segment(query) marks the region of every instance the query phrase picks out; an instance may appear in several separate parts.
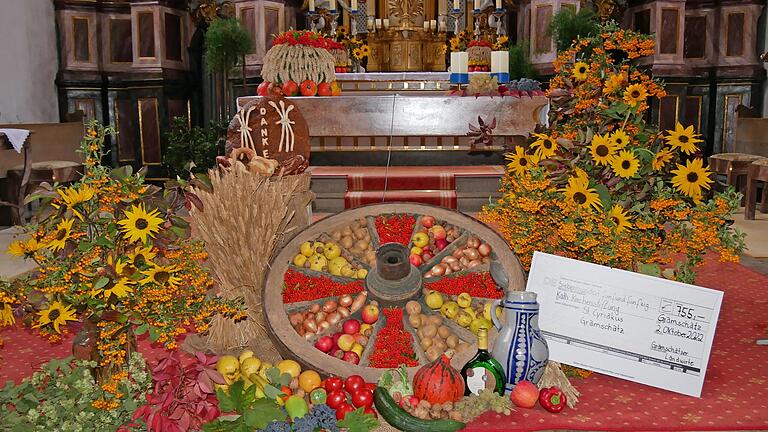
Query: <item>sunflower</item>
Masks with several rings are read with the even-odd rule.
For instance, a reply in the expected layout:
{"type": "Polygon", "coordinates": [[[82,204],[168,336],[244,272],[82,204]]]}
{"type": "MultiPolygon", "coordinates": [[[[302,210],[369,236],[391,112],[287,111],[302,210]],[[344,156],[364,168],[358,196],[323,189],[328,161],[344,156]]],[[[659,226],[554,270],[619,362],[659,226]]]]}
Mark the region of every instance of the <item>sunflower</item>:
{"type": "MultiPolygon", "coordinates": [[[[84,185],[79,188],[75,187],[63,188],[58,189],[57,192],[63,202],[65,207],[72,210],[74,215],[83,220],[82,214],[77,210],[74,207],[80,204],[91,200],[94,196],[96,192],[93,188],[87,185],[84,185]]],[[[60,208],[60,205],[54,204],[54,208],[60,208]]]]}
{"type": "Polygon", "coordinates": [[[152,261],[156,255],[151,246],[145,247],[138,247],[128,254],[128,259],[130,264],[135,267],[138,267],[146,265],[151,265],[154,263],[152,261]]]}
{"type": "Polygon", "coordinates": [[[679,122],[675,125],[675,130],[667,130],[668,135],[664,138],[671,147],[679,149],[686,154],[690,154],[695,153],[698,149],[696,143],[703,141],[697,137],[701,136],[694,133],[694,129],[692,125],[685,129],[679,122]]]}
{"type": "Polygon", "coordinates": [[[135,242],[139,240],[143,243],[146,243],[148,237],[153,237],[159,230],[160,224],[165,221],[159,217],[159,213],[156,209],[149,212],[146,211],[143,204],[137,205],[133,205],[130,210],[125,211],[126,218],[118,221],[122,231],[128,235],[129,242],[135,242]]]}
{"type": "Polygon", "coordinates": [[[360,48],[361,51],[363,56],[366,57],[370,54],[370,47],[367,45],[362,45],[360,48]]]}
{"type": "Polygon", "coordinates": [[[672,152],[668,149],[662,149],[656,153],[652,162],[652,168],[655,170],[660,170],[671,160],[673,156],[672,152]]]}
{"type": "Polygon", "coordinates": [[[510,161],[507,165],[507,169],[514,171],[517,175],[521,175],[525,172],[538,164],[538,156],[526,154],[523,148],[516,145],[514,153],[509,153],[505,155],[505,158],[510,161]]]}
{"type": "Polygon", "coordinates": [[[456,36],[450,39],[450,47],[453,52],[459,51],[460,43],[461,43],[459,38],[456,36]]]}
{"type": "Polygon", "coordinates": [[[630,140],[628,136],[623,129],[617,129],[612,135],[611,133],[610,139],[614,146],[616,150],[620,150],[624,148],[628,143],[629,145],[630,140]]]}
{"type": "Polygon", "coordinates": [[[12,311],[11,307],[8,303],[4,303],[0,311],[0,327],[3,327],[13,325],[15,322],[15,318],[12,311]]]}
{"type": "Polygon", "coordinates": [[[53,239],[48,243],[48,246],[53,252],[63,249],[67,241],[71,236],[72,227],[75,219],[68,219],[64,218],[57,226],[53,239]]]}
{"type": "Polygon", "coordinates": [[[48,308],[37,313],[39,316],[38,323],[32,327],[34,328],[38,328],[48,324],[52,324],[54,329],[57,333],[61,333],[59,326],[66,324],[66,321],[77,321],[74,310],[58,301],[55,301],[50,304],[48,308]]]}
{"type": "Polygon", "coordinates": [[[155,265],[147,270],[142,272],[146,277],[140,281],[143,284],[152,283],[161,286],[166,286],[174,288],[178,287],[182,282],[180,278],[173,274],[179,269],[175,266],[163,266],[155,265]]]}
{"type": "Polygon", "coordinates": [[[621,205],[617,204],[613,206],[608,214],[608,218],[614,223],[616,232],[621,232],[632,227],[630,220],[630,218],[621,205]]]}
{"type": "Polygon", "coordinates": [[[572,76],[577,80],[582,81],[586,79],[589,71],[589,67],[586,63],[582,62],[578,62],[574,64],[572,76]]]}
{"type": "Polygon", "coordinates": [[[363,54],[361,49],[359,48],[355,48],[352,52],[355,59],[361,60],[363,58],[363,54]]]}
{"type": "Polygon", "coordinates": [[[557,144],[555,140],[545,134],[532,134],[538,139],[530,145],[536,149],[535,155],[540,159],[545,159],[550,157],[554,155],[557,149],[557,144]]]}
{"type": "Polygon", "coordinates": [[[609,163],[616,151],[616,148],[614,144],[608,136],[604,135],[595,134],[591,142],[590,151],[593,159],[597,165],[605,165],[609,163]]]}
{"type": "Polygon", "coordinates": [[[7,253],[14,256],[20,257],[24,256],[27,252],[23,241],[18,240],[10,243],[7,248],[7,253]]]}
{"type": "Polygon", "coordinates": [[[599,209],[602,205],[598,195],[594,188],[589,188],[589,184],[587,178],[577,177],[571,177],[568,181],[568,185],[563,189],[561,190],[565,195],[567,199],[574,202],[583,208],[593,207],[599,209]]]}
{"type": "Polygon", "coordinates": [[[630,85],[625,91],[623,98],[626,103],[631,106],[635,106],[639,103],[644,102],[648,96],[647,91],[643,85],[637,84],[630,85]]]}
{"type": "Polygon", "coordinates": [[[626,84],[627,80],[626,74],[622,72],[610,75],[607,80],[603,89],[603,94],[610,94],[614,93],[620,89],[626,84]]]}
{"type": "Polygon", "coordinates": [[[92,292],[92,296],[97,297],[102,295],[105,300],[109,300],[112,295],[116,296],[118,298],[123,298],[133,291],[131,286],[134,282],[126,277],[122,277],[114,281],[111,278],[107,284],[100,288],[95,288],[92,292]]]}
{"type": "Polygon", "coordinates": [[[711,172],[703,166],[703,161],[699,157],[691,161],[688,161],[686,165],[677,164],[677,169],[671,171],[674,176],[671,181],[677,190],[699,202],[702,195],[702,189],[710,189],[710,183],[713,182],[710,177],[711,172]]]}
{"type": "Polygon", "coordinates": [[[610,164],[616,174],[623,178],[629,178],[634,176],[638,172],[639,166],[639,162],[633,152],[628,150],[621,150],[610,162],[610,164]]]}

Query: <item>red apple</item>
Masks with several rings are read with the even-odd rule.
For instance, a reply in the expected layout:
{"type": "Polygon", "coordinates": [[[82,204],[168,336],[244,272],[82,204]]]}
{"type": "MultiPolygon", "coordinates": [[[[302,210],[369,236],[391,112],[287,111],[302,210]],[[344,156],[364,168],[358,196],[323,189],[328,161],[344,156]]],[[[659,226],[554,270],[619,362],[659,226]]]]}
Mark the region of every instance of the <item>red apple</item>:
{"type": "Polygon", "coordinates": [[[436,240],[443,239],[445,239],[447,235],[445,228],[440,225],[435,225],[430,230],[436,240]]]}
{"type": "Polygon", "coordinates": [[[342,327],[345,334],[353,335],[359,332],[360,328],[360,323],[358,320],[354,319],[349,319],[344,322],[342,327]]]}
{"type": "Polygon", "coordinates": [[[423,252],[422,254],[422,258],[424,262],[428,262],[435,256],[431,255],[433,254],[428,252],[423,252]]]}
{"type": "Polygon", "coordinates": [[[333,353],[332,356],[336,358],[341,359],[343,358],[345,352],[344,351],[340,349],[336,349],[333,353]]]}
{"type": "Polygon", "coordinates": [[[312,80],[306,80],[301,83],[300,87],[300,91],[303,96],[314,96],[317,92],[317,87],[316,83],[312,80]]]}
{"type": "Polygon", "coordinates": [[[436,221],[434,217],[430,215],[425,215],[427,216],[422,216],[421,221],[421,223],[423,227],[428,229],[435,225],[435,221],[436,221]]]}
{"type": "Polygon", "coordinates": [[[349,413],[354,411],[356,409],[350,404],[345,402],[336,408],[335,407],[336,413],[336,419],[339,420],[343,420],[346,416],[349,413]]]}
{"type": "Polygon", "coordinates": [[[510,394],[510,400],[517,406],[523,408],[533,408],[538,400],[539,394],[539,390],[536,385],[529,381],[524,380],[517,383],[510,394]]]}
{"type": "Polygon", "coordinates": [[[375,323],[379,317],[379,309],[376,305],[368,304],[363,309],[361,315],[362,320],[364,323],[371,324],[375,323]]]}
{"type": "Polygon", "coordinates": [[[330,83],[325,82],[321,82],[317,87],[317,94],[320,96],[331,96],[332,92],[330,83]]]}
{"type": "Polygon", "coordinates": [[[298,85],[295,81],[291,80],[289,80],[284,83],[283,84],[282,89],[283,93],[287,96],[295,96],[299,93],[299,89],[298,85]]]}
{"type": "Polygon", "coordinates": [[[343,334],[339,339],[338,343],[338,347],[342,350],[346,352],[350,350],[355,342],[354,337],[352,334],[343,334]]]}
{"type": "Polygon", "coordinates": [[[266,81],[263,81],[257,88],[257,95],[260,96],[268,96],[271,83],[266,81]]]}
{"type": "Polygon", "coordinates": [[[327,353],[335,346],[334,342],[332,338],[328,336],[323,336],[316,341],[315,346],[320,351],[327,353]]]}
{"type": "Polygon", "coordinates": [[[369,340],[370,339],[366,336],[360,333],[357,333],[353,335],[355,342],[358,343],[363,346],[366,346],[369,340]]]}
{"type": "Polygon", "coordinates": [[[345,352],[343,357],[342,358],[343,361],[348,362],[354,364],[359,364],[360,359],[356,352],[351,351],[347,351],[349,352],[345,352]]]}
{"type": "Polygon", "coordinates": [[[334,346],[338,347],[338,341],[340,337],[345,333],[342,332],[336,332],[332,337],[334,344],[334,346]]]}
{"type": "Polygon", "coordinates": [[[437,249],[441,251],[446,247],[447,247],[449,243],[448,242],[445,238],[440,238],[442,239],[436,239],[435,241],[435,245],[437,249]]]}
{"type": "Polygon", "coordinates": [[[423,261],[422,257],[418,255],[412,254],[409,259],[411,264],[416,267],[418,267],[422,265],[424,261],[423,261]]]}

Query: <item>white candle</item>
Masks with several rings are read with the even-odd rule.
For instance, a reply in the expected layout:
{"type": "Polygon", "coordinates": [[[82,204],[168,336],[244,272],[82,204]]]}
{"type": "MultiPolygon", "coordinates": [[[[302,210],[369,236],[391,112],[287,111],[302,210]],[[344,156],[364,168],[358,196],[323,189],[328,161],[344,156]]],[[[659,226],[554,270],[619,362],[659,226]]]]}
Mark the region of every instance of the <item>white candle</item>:
{"type": "Polygon", "coordinates": [[[496,3],[496,9],[502,9],[502,0],[496,0],[495,5],[496,3]]]}
{"type": "Polygon", "coordinates": [[[390,23],[389,19],[386,18],[382,20],[384,28],[387,29],[389,28],[390,23]]]}
{"type": "Polygon", "coordinates": [[[439,23],[439,31],[442,32],[446,32],[447,28],[447,23],[443,20],[442,19],[439,23]]]}
{"type": "Polygon", "coordinates": [[[381,29],[382,27],[382,20],[380,19],[375,19],[375,25],[377,29],[381,29]]]}
{"type": "Polygon", "coordinates": [[[453,10],[459,10],[460,8],[460,0],[453,0],[453,10]]]}
{"type": "MultiPolygon", "coordinates": [[[[357,0],[351,0],[351,7],[352,11],[357,11],[358,9],[358,4],[357,0]]],[[[497,4],[500,4],[499,0],[497,0],[497,4]]]]}
{"type": "Polygon", "coordinates": [[[423,27],[425,30],[429,30],[430,26],[430,22],[427,20],[426,19],[423,23],[423,27]]]}
{"type": "Polygon", "coordinates": [[[480,10],[480,6],[481,4],[480,0],[474,0],[474,10],[480,10]]]}
{"type": "MultiPolygon", "coordinates": [[[[329,0],[329,8],[331,11],[335,11],[336,9],[336,0],[329,0]]],[[[480,0],[475,0],[478,1],[480,0]]]]}
{"type": "Polygon", "coordinates": [[[430,20],[429,22],[429,26],[431,30],[436,30],[437,26],[437,21],[435,20],[430,20]]]}
{"type": "Polygon", "coordinates": [[[368,17],[367,22],[367,29],[370,31],[374,30],[375,26],[374,18],[372,17],[368,17]]]}
{"type": "Polygon", "coordinates": [[[310,12],[315,12],[315,1],[313,0],[309,0],[308,7],[310,12]]]}

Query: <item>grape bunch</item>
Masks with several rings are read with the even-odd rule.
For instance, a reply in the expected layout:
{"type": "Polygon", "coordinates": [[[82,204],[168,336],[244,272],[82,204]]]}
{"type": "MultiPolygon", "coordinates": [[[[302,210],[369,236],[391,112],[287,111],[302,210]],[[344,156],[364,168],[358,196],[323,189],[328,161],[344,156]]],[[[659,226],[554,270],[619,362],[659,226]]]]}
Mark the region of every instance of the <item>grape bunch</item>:
{"type": "Polygon", "coordinates": [[[507,85],[510,90],[527,91],[534,91],[541,90],[541,83],[535,80],[527,78],[521,78],[515,81],[510,81],[508,85],[507,85]]]}
{"type": "Polygon", "coordinates": [[[282,421],[275,421],[268,424],[264,430],[264,432],[291,432],[291,427],[290,423],[282,421]]]}
{"type": "Polygon", "coordinates": [[[499,414],[508,415],[513,411],[512,404],[509,398],[498,394],[488,389],[484,389],[479,391],[479,395],[474,395],[466,396],[461,400],[454,404],[454,409],[458,410],[462,415],[463,421],[467,422],[472,420],[487,411],[493,411],[499,414]]]}
{"type": "Polygon", "coordinates": [[[264,430],[264,432],[313,432],[317,430],[324,430],[330,432],[339,432],[336,422],[335,411],[325,404],[318,404],[313,407],[308,414],[303,417],[294,419],[292,423],[281,421],[277,421],[269,423],[264,430]]]}

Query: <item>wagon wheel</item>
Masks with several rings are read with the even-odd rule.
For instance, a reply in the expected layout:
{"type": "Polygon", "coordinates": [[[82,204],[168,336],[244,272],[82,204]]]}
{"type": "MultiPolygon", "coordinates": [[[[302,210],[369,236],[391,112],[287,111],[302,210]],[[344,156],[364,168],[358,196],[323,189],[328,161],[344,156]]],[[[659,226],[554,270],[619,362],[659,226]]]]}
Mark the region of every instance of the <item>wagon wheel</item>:
{"type": "MultiPolygon", "coordinates": [[[[263,289],[263,306],[270,337],[281,354],[325,375],[347,376],[353,374],[361,375],[369,382],[375,382],[388,366],[382,367],[376,356],[376,338],[387,323],[383,311],[388,308],[401,308],[409,300],[418,301],[425,316],[440,316],[440,310],[431,310],[425,303],[426,292],[436,287],[446,286],[439,281],[449,278],[468,277],[490,279],[489,266],[503,268],[509,280],[508,286],[498,288],[494,295],[473,296],[475,302],[483,302],[502,297],[504,290],[523,290],[525,286],[524,272],[517,258],[504,241],[495,231],[478,221],[461,213],[436,206],[407,203],[389,203],[365,206],[345,211],[321,220],[296,235],[273,259],[263,289]],[[319,350],[313,346],[318,337],[338,332],[344,319],[338,323],[316,333],[302,335],[302,326],[293,327],[288,315],[321,306],[328,300],[338,300],[339,295],[325,296],[318,281],[353,292],[364,290],[368,293],[367,301],[376,300],[382,312],[361,355],[359,364],[349,363],[319,350]],[[356,221],[362,221],[376,255],[376,263],[372,265],[348,242],[341,249],[350,266],[359,269],[355,276],[367,274],[364,279],[357,279],[304,268],[295,264],[294,259],[300,252],[301,245],[306,242],[333,242],[332,236],[345,227],[352,225],[356,221]],[[400,250],[408,251],[412,245],[414,233],[423,229],[420,218],[426,215],[433,216],[440,225],[456,227],[458,232],[451,243],[419,267],[413,267],[406,256],[404,265],[400,250]],[[458,249],[463,249],[473,237],[490,246],[492,251],[485,263],[462,269],[450,275],[434,276],[432,269],[458,249]],[[401,246],[383,245],[394,233],[381,232],[385,238],[381,239],[376,221],[384,222],[394,215],[405,216],[407,221],[414,220],[409,233],[397,234],[409,244],[401,246]],[[392,277],[399,278],[393,283],[392,277]]],[[[451,360],[454,367],[460,368],[477,352],[475,335],[454,321],[443,317],[443,322],[458,339],[460,349],[451,360]]],[[[411,345],[416,358],[409,370],[411,377],[428,359],[419,335],[409,321],[407,313],[403,313],[403,328],[411,334],[411,345]]],[[[492,328],[488,334],[492,343],[498,333],[492,328]]],[[[359,310],[348,317],[360,319],[361,311],[359,310]]]]}

